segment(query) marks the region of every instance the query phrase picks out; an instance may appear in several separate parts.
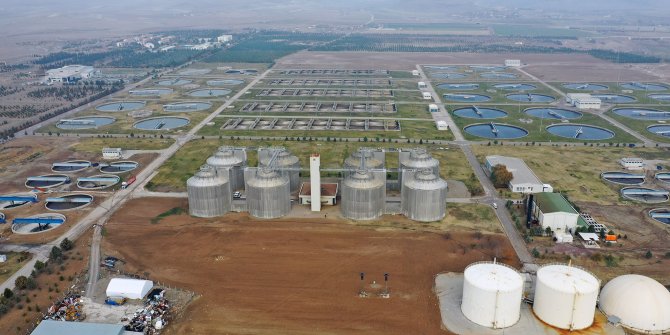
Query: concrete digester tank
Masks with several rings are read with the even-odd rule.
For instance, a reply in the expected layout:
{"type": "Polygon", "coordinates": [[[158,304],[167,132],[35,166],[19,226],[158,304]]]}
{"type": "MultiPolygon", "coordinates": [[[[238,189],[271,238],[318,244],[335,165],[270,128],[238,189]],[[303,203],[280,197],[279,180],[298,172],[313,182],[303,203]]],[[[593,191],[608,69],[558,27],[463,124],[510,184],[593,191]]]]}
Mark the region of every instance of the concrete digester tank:
{"type": "Polygon", "coordinates": [[[409,218],[416,221],[428,222],[441,220],[446,214],[447,182],[439,177],[430,169],[422,169],[420,170],[404,170],[402,178],[403,182],[401,190],[401,202],[403,214],[409,218]]]}
{"type": "Polygon", "coordinates": [[[365,164],[360,168],[350,173],[341,183],[341,201],[340,205],[343,216],[356,220],[370,220],[378,218],[384,213],[385,206],[386,184],[386,170],[372,170],[365,168],[365,164]]]}
{"type": "Polygon", "coordinates": [[[517,323],[520,318],[521,301],[524,281],[520,274],[514,269],[506,265],[493,262],[480,262],[471,264],[465,269],[461,310],[467,319],[482,326],[496,329],[509,327],[517,323]]]}
{"type": "Polygon", "coordinates": [[[259,168],[266,167],[271,163],[273,164],[272,169],[289,178],[290,182],[290,191],[293,192],[298,191],[300,187],[300,163],[298,157],[292,154],[282,146],[278,148],[263,148],[258,150],[259,168]]]}
{"type": "Polygon", "coordinates": [[[213,167],[204,164],[196,174],[187,180],[187,189],[190,215],[198,217],[214,217],[221,216],[232,209],[232,198],[228,174],[223,174],[219,175],[213,167]]]}
{"type": "MultiPolygon", "coordinates": [[[[439,176],[439,161],[433,157],[425,148],[414,148],[407,151],[403,151],[399,152],[399,164],[400,172],[406,169],[431,169],[436,176],[439,176]]],[[[402,172],[398,176],[400,185],[402,185],[402,172]]]]}
{"type": "Polygon", "coordinates": [[[236,191],[244,188],[244,169],[247,165],[247,155],[245,149],[226,146],[221,146],[215,154],[207,159],[206,163],[216,169],[218,174],[229,173],[229,178],[231,187],[231,191],[236,191]]]}
{"type": "Polygon", "coordinates": [[[373,169],[383,169],[385,164],[385,156],[383,151],[375,149],[364,147],[360,147],[355,151],[350,154],[350,156],[345,159],[344,164],[345,169],[353,170],[357,169],[360,165],[360,161],[362,156],[365,158],[367,167],[373,169]]]}
{"type": "Polygon", "coordinates": [[[541,267],[537,272],[533,309],[536,316],[547,324],[558,328],[572,330],[580,330],[590,327],[594,320],[596,303],[598,296],[600,282],[592,273],[580,268],[562,264],[552,264],[541,267]]]}
{"type": "Polygon", "coordinates": [[[245,173],[246,189],[247,207],[250,215],[258,218],[269,219],[281,217],[286,215],[290,212],[291,206],[290,191],[290,180],[288,176],[282,174],[276,170],[269,168],[246,168],[245,173]]]}

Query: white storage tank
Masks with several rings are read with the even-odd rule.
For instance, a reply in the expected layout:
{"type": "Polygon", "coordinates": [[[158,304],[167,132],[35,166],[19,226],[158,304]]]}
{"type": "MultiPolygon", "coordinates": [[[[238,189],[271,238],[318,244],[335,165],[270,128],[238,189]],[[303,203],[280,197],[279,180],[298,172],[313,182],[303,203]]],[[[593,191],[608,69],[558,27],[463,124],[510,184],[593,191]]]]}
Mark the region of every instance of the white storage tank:
{"type": "Polygon", "coordinates": [[[464,273],[463,296],[461,310],[467,319],[482,326],[496,329],[510,327],[519,321],[524,281],[520,274],[514,269],[506,265],[493,262],[481,262],[469,265],[464,273]]]}
{"type": "Polygon", "coordinates": [[[593,274],[581,268],[560,264],[542,266],[537,272],[533,309],[536,316],[546,323],[557,328],[572,330],[578,330],[590,327],[593,323],[600,282],[593,274]]]}
{"type": "Polygon", "coordinates": [[[632,331],[647,334],[670,334],[670,292],[662,284],[651,278],[633,274],[618,276],[606,284],[601,292],[599,300],[599,308],[609,318],[618,318],[622,326],[632,331]]]}

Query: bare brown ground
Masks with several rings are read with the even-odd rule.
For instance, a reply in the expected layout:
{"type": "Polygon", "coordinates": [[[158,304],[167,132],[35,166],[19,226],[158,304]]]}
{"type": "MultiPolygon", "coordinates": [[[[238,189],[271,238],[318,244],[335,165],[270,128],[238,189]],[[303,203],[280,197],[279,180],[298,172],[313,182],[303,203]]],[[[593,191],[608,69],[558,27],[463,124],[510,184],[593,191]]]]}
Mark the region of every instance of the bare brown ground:
{"type": "Polygon", "coordinates": [[[186,207],[185,199],[155,199],[147,198],[130,201],[113,216],[106,228],[107,234],[103,242],[106,253],[120,256],[139,273],[148,272],[153,279],[202,294],[168,330],[169,334],[442,334],[438,302],[432,290],[435,274],[445,271],[462,271],[470,262],[492,258],[495,253],[514,266],[519,265],[509,244],[502,235],[489,235],[478,240],[469,234],[453,231],[448,239],[443,234],[416,232],[400,229],[353,226],[336,219],[300,219],[256,220],[245,214],[230,214],[218,219],[199,219],[184,215],[167,217],[157,224],[149,224],[150,219],[173,207],[186,207]],[[370,285],[373,280],[382,284],[384,271],[390,273],[389,287],[392,293],[391,299],[358,298],[359,272],[367,272],[366,287],[370,292],[379,292],[381,286],[370,285]]]}
{"type": "Polygon", "coordinates": [[[609,82],[626,81],[665,80],[670,77],[670,67],[663,64],[643,64],[639,65],[617,64],[598,59],[588,55],[576,54],[519,54],[429,53],[333,52],[314,52],[304,51],[284,57],[277,62],[277,68],[357,68],[410,70],[415,69],[416,64],[502,64],[505,59],[520,59],[528,65],[523,69],[545,81],[605,81],[609,82]]]}

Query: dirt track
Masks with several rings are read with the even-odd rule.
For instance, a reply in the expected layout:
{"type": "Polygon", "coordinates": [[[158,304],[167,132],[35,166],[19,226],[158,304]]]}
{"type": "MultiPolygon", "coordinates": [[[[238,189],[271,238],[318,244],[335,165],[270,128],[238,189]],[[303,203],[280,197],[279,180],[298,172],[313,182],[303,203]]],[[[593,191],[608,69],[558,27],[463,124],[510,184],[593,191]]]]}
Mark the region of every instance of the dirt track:
{"type": "Polygon", "coordinates": [[[440,234],[411,232],[399,229],[373,229],[342,223],[336,219],[311,219],[266,221],[251,219],[245,214],[230,214],[219,220],[196,219],[186,215],[171,216],[154,225],[149,223],[150,218],[171,208],[186,205],[183,199],[138,199],[130,202],[110,220],[104,242],[105,252],[119,255],[139,272],[150,271],[150,278],[197,292],[202,295],[169,330],[169,334],[443,334],[436,298],[432,291],[434,275],[444,271],[460,271],[471,262],[496,257],[514,265],[518,265],[510,245],[500,234],[476,239],[470,234],[454,232],[447,238],[440,234]],[[357,294],[360,282],[358,273],[367,272],[366,285],[374,293],[382,288],[369,285],[374,280],[382,284],[384,271],[390,273],[391,299],[359,298],[357,294]]]}

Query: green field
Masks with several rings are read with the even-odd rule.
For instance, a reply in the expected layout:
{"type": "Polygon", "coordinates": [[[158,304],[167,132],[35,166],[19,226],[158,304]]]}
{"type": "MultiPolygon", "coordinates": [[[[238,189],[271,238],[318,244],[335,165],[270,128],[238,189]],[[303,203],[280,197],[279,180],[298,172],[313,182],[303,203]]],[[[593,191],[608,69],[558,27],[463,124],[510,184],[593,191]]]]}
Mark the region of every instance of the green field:
{"type": "MultiPolygon", "coordinates": [[[[321,167],[326,168],[341,168],[344,160],[352,152],[363,146],[377,148],[407,148],[416,147],[416,144],[379,142],[335,142],[264,140],[251,141],[247,140],[213,139],[197,139],[186,144],[159,169],[159,173],[147,184],[147,189],[161,191],[184,191],[186,181],[216,150],[221,145],[265,147],[272,146],[284,146],[299,157],[302,166],[306,168],[309,164],[309,154],[317,152],[321,154],[321,167]]],[[[471,175],[472,171],[462,151],[457,146],[437,145],[425,145],[421,146],[430,150],[434,157],[440,161],[441,176],[446,179],[457,180],[465,182],[471,175]]],[[[398,154],[393,151],[386,154],[386,167],[393,168],[398,168],[398,154]]],[[[257,166],[256,151],[248,151],[248,166],[257,166]]],[[[309,175],[305,171],[302,176],[309,175]]]]}
{"type": "Polygon", "coordinates": [[[158,150],[167,148],[174,143],[174,139],[146,138],[86,138],[81,140],[71,147],[75,151],[99,154],[103,148],[108,147],[119,147],[125,150],[158,150]]]}
{"type": "Polygon", "coordinates": [[[551,146],[547,145],[537,146],[511,145],[507,144],[503,146],[476,145],[472,147],[480,162],[484,162],[486,155],[501,155],[522,158],[538,177],[545,183],[551,184],[556,192],[564,192],[568,194],[571,200],[608,205],[620,203],[619,188],[601,180],[600,176],[601,172],[621,170],[619,159],[625,157],[640,157],[646,159],[670,159],[670,149],[664,148],[591,147],[579,146],[551,146]]]}
{"type": "Polygon", "coordinates": [[[30,261],[33,256],[29,253],[22,253],[10,252],[6,253],[7,261],[3,263],[0,263],[0,282],[3,282],[13,275],[17,271],[30,261]]]}
{"type": "Polygon", "coordinates": [[[582,30],[563,28],[552,28],[539,26],[525,25],[513,25],[503,24],[501,25],[492,25],[492,28],[495,34],[499,36],[509,37],[554,38],[574,38],[590,36],[593,34],[582,30]]]}

